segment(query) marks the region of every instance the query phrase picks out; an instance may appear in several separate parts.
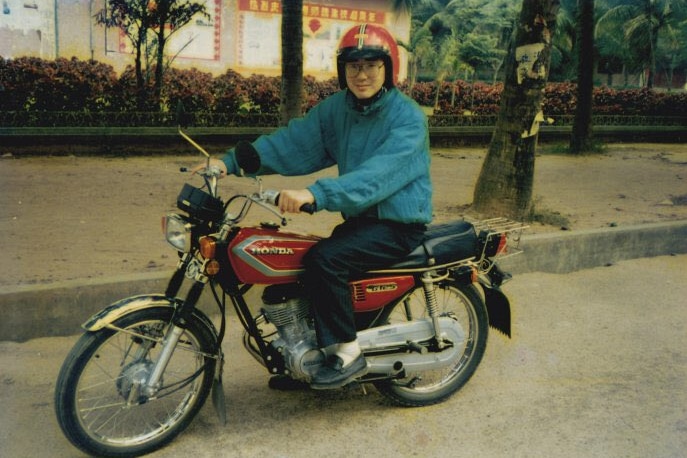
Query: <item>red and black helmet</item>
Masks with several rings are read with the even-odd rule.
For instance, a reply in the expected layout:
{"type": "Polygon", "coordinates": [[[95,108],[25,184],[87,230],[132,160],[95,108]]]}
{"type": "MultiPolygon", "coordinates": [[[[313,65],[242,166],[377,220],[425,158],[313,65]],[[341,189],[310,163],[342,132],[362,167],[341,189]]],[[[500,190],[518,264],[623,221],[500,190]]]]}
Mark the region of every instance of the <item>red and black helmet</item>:
{"type": "Polygon", "coordinates": [[[361,59],[368,60],[380,59],[384,61],[386,75],[384,85],[388,89],[397,84],[400,63],[398,47],[395,39],[384,27],[373,24],[361,24],[353,27],[346,32],[341,39],[337,52],[337,69],[340,88],[343,89],[347,87],[344,66],[346,62],[356,61],[361,59]]]}

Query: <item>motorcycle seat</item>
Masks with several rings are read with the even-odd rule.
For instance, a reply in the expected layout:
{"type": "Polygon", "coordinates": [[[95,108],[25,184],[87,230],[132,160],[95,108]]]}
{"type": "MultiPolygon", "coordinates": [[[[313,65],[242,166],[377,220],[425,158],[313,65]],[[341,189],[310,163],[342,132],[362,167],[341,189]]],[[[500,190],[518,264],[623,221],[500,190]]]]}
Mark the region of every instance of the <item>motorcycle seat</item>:
{"type": "Polygon", "coordinates": [[[404,269],[421,268],[436,265],[441,265],[465,259],[470,259],[476,256],[478,245],[478,237],[472,224],[463,220],[457,220],[446,223],[429,225],[421,244],[403,259],[388,268],[393,269],[404,269]]]}

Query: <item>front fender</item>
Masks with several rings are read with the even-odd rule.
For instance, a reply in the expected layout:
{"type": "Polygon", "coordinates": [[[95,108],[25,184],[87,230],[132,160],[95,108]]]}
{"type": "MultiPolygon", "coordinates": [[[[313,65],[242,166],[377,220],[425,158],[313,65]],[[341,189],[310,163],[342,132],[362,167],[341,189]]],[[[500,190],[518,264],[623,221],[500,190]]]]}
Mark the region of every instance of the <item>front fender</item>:
{"type": "Polygon", "coordinates": [[[176,307],[174,301],[160,294],[150,294],[148,295],[142,295],[132,296],[118,301],[106,307],[102,310],[90,317],[81,327],[87,331],[97,331],[112,323],[123,316],[135,311],[155,307],[176,307]]]}

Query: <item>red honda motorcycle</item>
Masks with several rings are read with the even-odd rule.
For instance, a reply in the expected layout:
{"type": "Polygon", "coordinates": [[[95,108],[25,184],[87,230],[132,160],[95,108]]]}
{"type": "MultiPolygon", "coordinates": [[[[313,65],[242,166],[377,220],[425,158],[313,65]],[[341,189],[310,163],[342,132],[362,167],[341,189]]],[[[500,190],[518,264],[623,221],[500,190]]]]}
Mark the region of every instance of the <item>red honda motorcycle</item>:
{"type": "MultiPolygon", "coordinates": [[[[298,280],[303,256],[320,238],[288,232],[273,223],[250,228],[239,225],[256,205],[284,219],[275,208],[278,192],[263,190],[258,178],[256,193],[235,195],[225,202],[216,195],[219,170],[208,166],[201,174],[206,184],[201,189],[185,183],[176,204],[184,214],[169,214],[162,220],[166,240],[180,253],[179,263],[164,293],[127,297],[108,306],[84,323],[85,331],[64,361],[56,384],[55,407],[60,426],[70,442],[86,453],[101,456],[128,456],[148,453],[171,441],[186,428],[211,394],[221,420],[226,421],[222,375],[224,356],[222,350],[228,297],[244,329],[243,342],[247,350],[272,374],[307,384],[325,359],[316,342],[310,305],[298,280]],[[209,287],[218,305],[221,318],[219,328],[196,306],[203,291],[209,287]],[[262,288],[261,303],[248,303],[245,296],[249,289],[262,288]],[[191,282],[185,297],[178,297],[184,280],[191,282]]],[[[374,385],[381,394],[400,406],[423,406],[441,402],[461,388],[474,373],[485,351],[489,325],[510,336],[510,304],[499,286],[510,277],[499,269],[495,261],[519,238],[523,225],[498,219],[476,223],[461,220],[429,227],[424,242],[405,259],[350,281],[360,345],[370,370],[356,383],[374,385]]],[[[242,169],[252,174],[259,169],[259,158],[248,142],[237,145],[237,158],[242,169]]]]}

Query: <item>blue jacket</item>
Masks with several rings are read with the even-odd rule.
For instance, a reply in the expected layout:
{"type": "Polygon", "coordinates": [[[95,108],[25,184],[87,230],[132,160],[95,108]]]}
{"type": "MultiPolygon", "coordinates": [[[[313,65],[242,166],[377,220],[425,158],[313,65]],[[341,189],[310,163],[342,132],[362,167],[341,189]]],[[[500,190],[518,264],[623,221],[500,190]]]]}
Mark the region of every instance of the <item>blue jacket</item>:
{"type": "MultiPolygon", "coordinates": [[[[430,161],[427,119],[417,104],[394,87],[364,110],[356,109],[354,97],[346,90],[335,93],[310,110],[303,118],[294,119],[286,126],[269,135],[262,136],[253,143],[261,158],[261,169],[257,175],[276,173],[287,176],[306,175],[337,164],[339,176],[320,179],[307,188],[314,194],[317,209],[342,212],[347,217],[369,214],[371,208],[379,218],[404,223],[430,223],[432,215],[432,187],[430,179],[430,161]]],[[[229,173],[239,174],[239,169],[232,150],[224,158],[229,173]]]]}

